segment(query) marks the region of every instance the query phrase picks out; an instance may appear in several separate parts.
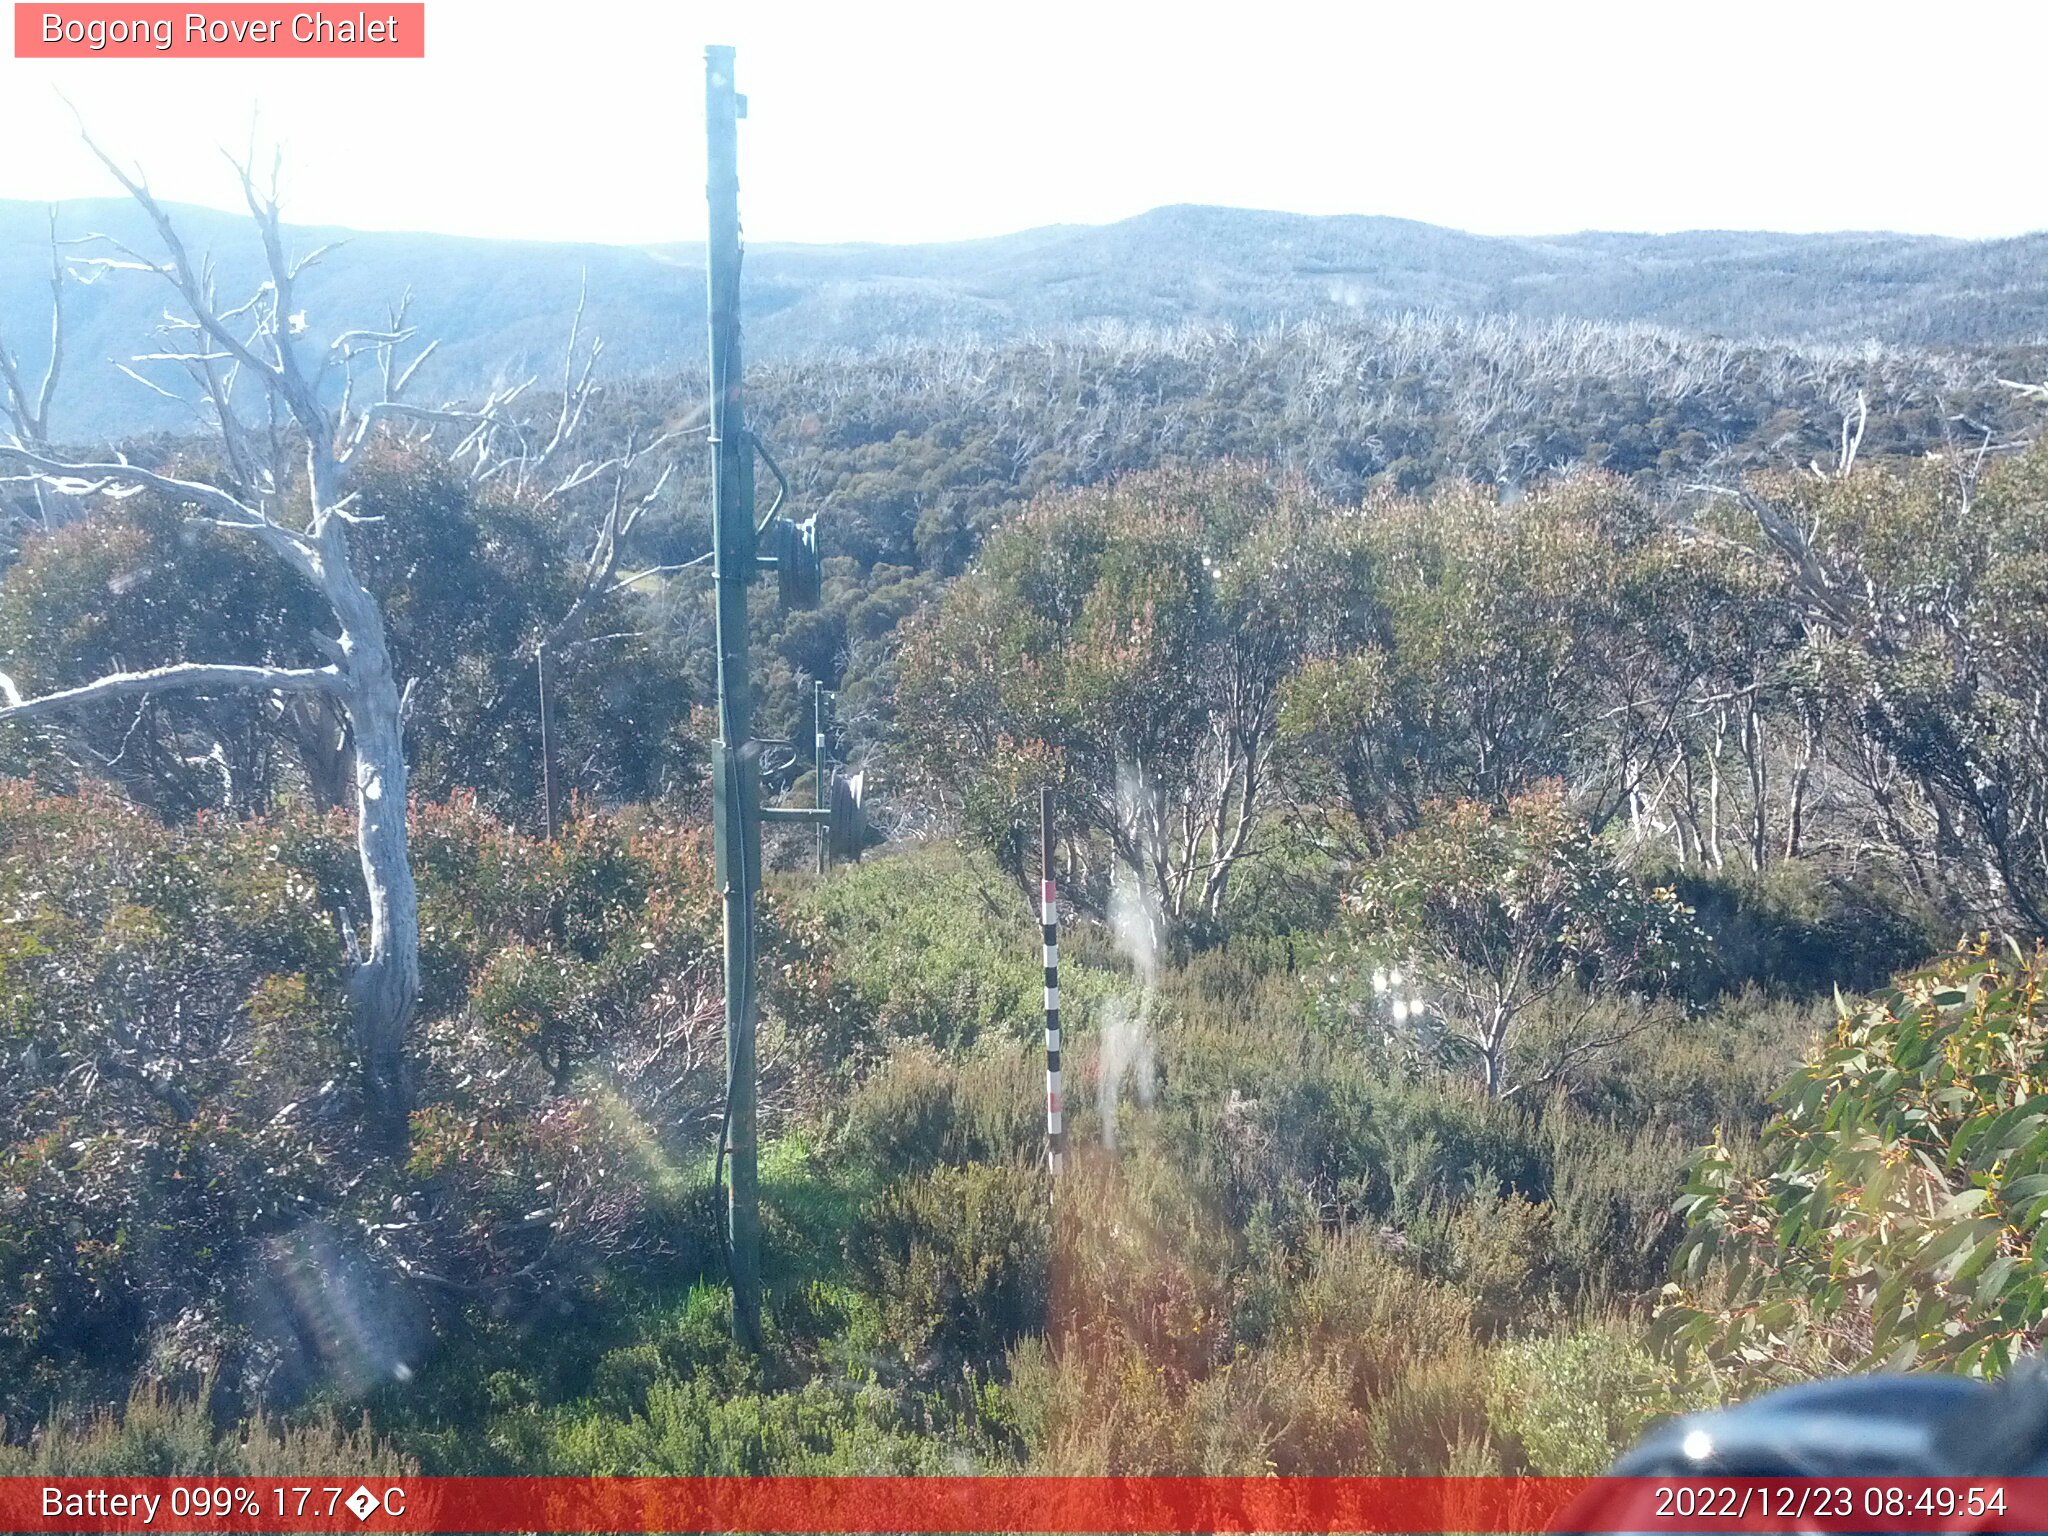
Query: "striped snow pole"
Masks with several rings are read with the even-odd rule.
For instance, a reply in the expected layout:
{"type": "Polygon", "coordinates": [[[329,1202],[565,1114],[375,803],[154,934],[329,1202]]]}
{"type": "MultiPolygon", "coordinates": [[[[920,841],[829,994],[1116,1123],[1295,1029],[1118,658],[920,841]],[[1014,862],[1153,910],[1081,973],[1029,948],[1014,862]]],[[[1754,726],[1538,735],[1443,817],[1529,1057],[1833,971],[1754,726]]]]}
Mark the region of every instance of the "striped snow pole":
{"type": "Polygon", "coordinates": [[[1061,1040],[1058,968],[1058,905],[1054,866],[1053,793],[1050,788],[1041,788],[1042,920],[1045,1019],[1047,1144],[1050,1173],[1056,1177],[1063,1171],[1063,1123],[1061,1093],[1061,1040]]]}

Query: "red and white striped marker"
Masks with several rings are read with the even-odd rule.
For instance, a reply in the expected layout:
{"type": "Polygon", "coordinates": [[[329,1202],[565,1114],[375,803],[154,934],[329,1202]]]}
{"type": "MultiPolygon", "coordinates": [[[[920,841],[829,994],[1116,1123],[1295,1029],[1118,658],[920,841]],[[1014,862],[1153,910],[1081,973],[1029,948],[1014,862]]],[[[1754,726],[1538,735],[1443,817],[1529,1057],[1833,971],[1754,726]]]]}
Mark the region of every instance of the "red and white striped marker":
{"type": "Polygon", "coordinates": [[[1049,1170],[1056,1177],[1061,1174],[1063,1163],[1063,1122],[1061,1096],[1061,1038],[1058,969],[1058,900],[1054,875],[1053,796],[1051,788],[1041,789],[1042,899],[1042,921],[1045,1025],[1047,1145],[1049,1170]]]}

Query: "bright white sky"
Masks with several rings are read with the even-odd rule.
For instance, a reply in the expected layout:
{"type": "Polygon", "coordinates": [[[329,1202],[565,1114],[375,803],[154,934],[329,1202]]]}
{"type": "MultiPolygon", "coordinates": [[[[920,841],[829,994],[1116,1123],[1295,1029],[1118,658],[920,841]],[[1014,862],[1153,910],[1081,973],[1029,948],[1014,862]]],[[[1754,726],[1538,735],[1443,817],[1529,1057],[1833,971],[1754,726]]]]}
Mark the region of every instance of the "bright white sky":
{"type": "MultiPolygon", "coordinates": [[[[1178,0],[842,0],[834,5],[778,0],[429,0],[426,61],[0,60],[0,198],[106,195],[111,183],[76,143],[60,90],[110,148],[142,162],[163,196],[234,207],[234,188],[217,147],[247,143],[252,113],[287,152],[286,215],[297,221],[512,237],[638,242],[702,236],[701,45],[731,41],[753,110],[742,140],[743,213],[753,239],[914,241],[987,235],[1053,222],[1103,223],[1171,202],[1396,215],[1496,234],[1699,228],[1873,228],[1986,237],[2048,227],[2041,84],[2048,34],[2045,0],[1713,0],[1519,0],[1519,4],[1440,0],[1178,0]]],[[[376,12],[375,0],[326,0],[329,13],[376,12]]]]}

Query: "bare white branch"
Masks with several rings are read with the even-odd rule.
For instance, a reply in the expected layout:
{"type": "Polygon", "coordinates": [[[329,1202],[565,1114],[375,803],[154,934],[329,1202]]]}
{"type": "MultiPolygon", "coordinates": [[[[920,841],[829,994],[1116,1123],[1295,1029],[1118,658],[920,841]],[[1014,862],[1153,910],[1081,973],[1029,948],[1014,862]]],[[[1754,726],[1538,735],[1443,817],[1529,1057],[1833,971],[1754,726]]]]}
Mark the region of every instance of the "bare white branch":
{"type": "Polygon", "coordinates": [[[200,506],[214,519],[235,526],[264,523],[262,514],[216,486],[164,475],[122,462],[92,463],[59,460],[27,448],[0,444],[0,462],[14,462],[25,468],[54,479],[87,483],[126,483],[153,490],[184,503],[200,506]]]}
{"type": "Polygon", "coordinates": [[[108,674],[92,682],[29,699],[24,697],[12,677],[0,672],[0,721],[30,721],[109,699],[150,695],[171,691],[251,691],[288,694],[339,693],[342,679],[334,667],[307,669],[228,664],[180,663],[143,671],[108,674]]]}

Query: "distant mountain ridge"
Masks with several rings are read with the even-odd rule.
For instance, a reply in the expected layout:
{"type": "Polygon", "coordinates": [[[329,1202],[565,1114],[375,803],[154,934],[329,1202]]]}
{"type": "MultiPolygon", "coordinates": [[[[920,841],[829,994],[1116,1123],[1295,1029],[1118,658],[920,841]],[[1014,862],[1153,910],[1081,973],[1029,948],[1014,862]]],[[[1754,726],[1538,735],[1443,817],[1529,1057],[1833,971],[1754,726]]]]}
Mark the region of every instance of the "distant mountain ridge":
{"type": "MultiPolygon", "coordinates": [[[[1712,231],[1660,236],[1598,233],[1542,238],[1484,236],[1377,215],[1316,216],[1180,204],[1105,226],[1053,226],[977,241],[903,246],[756,244],[746,254],[744,301],[749,349],[762,360],[969,337],[998,340],[1103,323],[1262,325],[1399,310],[1647,323],[1718,335],[1926,345],[2000,345],[2048,335],[2048,232],[1986,242],[1879,233],[1804,235],[1712,231]]],[[[474,394],[497,378],[556,372],[570,312],[587,271],[589,328],[606,337],[608,368],[626,374],[696,369],[702,348],[702,248],[693,244],[636,247],[521,242],[297,227],[297,248],[344,242],[301,280],[311,336],[378,321],[408,287],[421,334],[442,341],[420,393],[446,397],[474,394]]],[[[122,273],[68,289],[69,367],[57,414],[63,435],[82,439],[181,427],[177,408],[105,366],[142,349],[166,295],[144,275],[122,273]]],[[[47,339],[45,207],[0,200],[0,334],[33,368],[47,339]]],[[[189,248],[215,255],[223,295],[243,296],[258,281],[259,255],[247,220],[209,209],[174,207],[189,248]]],[[[150,233],[134,205],[110,198],[59,205],[60,234],[102,232],[149,251],[150,233]]]]}

